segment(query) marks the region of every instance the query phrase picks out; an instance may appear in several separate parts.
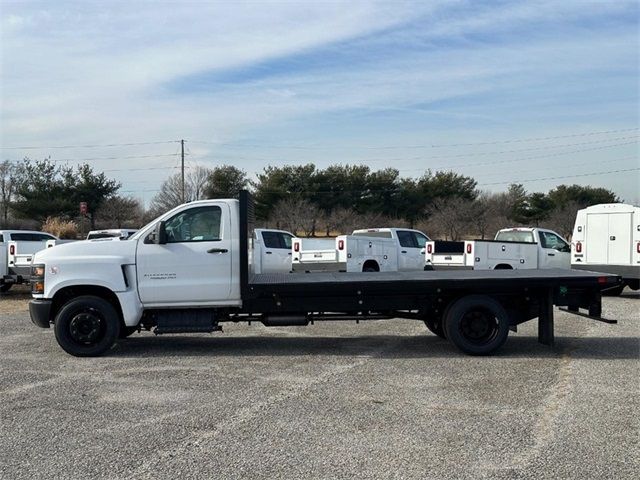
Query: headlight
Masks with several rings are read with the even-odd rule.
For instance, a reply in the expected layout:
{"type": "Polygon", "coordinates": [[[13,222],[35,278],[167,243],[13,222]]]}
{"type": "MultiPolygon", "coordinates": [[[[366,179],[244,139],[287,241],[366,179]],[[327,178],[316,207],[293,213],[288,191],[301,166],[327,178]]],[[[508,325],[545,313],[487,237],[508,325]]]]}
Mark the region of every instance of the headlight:
{"type": "Polygon", "coordinates": [[[41,265],[32,265],[31,268],[31,280],[30,278],[32,289],[32,294],[44,294],[44,284],[45,270],[45,266],[40,264],[41,265]]]}

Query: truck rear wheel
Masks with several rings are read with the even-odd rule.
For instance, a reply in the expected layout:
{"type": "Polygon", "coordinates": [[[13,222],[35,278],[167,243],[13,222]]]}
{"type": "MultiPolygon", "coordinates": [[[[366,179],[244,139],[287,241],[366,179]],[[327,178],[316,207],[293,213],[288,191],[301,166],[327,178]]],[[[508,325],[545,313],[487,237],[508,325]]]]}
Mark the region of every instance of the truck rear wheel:
{"type": "Polygon", "coordinates": [[[465,353],[473,355],[484,355],[492,353],[503,345],[507,338],[509,330],[509,319],[508,315],[500,303],[490,297],[481,295],[471,295],[461,298],[451,305],[445,317],[444,326],[446,337],[457,347],[465,353]]]}
{"type": "Polygon", "coordinates": [[[12,286],[12,284],[8,283],[10,284],[4,284],[0,285],[0,291],[1,293],[5,293],[5,292],[9,291],[12,286]]]}
{"type": "Polygon", "coordinates": [[[80,357],[99,356],[113,346],[120,333],[120,320],[115,309],[108,301],[96,296],[80,296],[66,303],[56,315],[54,323],[55,336],[60,346],[69,354],[80,357]]]}

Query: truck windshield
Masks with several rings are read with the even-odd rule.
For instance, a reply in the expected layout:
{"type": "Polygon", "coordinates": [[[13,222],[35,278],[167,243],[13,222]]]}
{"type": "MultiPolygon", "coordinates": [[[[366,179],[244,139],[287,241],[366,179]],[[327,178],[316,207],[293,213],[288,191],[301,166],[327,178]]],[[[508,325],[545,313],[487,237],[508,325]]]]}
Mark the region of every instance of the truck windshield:
{"type": "Polygon", "coordinates": [[[507,231],[500,231],[496,236],[495,240],[509,242],[518,242],[535,243],[533,232],[529,231],[513,230],[507,231]]]}

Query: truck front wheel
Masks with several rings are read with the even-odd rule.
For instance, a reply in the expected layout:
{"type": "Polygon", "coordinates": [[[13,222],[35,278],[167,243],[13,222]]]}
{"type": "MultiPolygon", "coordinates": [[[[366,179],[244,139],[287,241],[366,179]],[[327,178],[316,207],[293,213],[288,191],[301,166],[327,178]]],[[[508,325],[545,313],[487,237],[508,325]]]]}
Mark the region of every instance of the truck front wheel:
{"type": "Polygon", "coordinates": [[[446,336],[454,345],[467,354],[476,355],[484,355],[492,353],[503,345],[507,338],[509,330],[509,316],[499,302],[487,296],[479,295],[470,295],[461,298],[451,305],[446,315],[444,327],[446,336]]]}
{"type": "Polygon", "coordinates": [[[69,354],[80,357],[93,356],[99,356],[113,346],[120,333],[120,321],[116,309],[107,301],[97,296],[80,296],[64,304],[55,317],[55,336],[60,346],[69,354]]]}

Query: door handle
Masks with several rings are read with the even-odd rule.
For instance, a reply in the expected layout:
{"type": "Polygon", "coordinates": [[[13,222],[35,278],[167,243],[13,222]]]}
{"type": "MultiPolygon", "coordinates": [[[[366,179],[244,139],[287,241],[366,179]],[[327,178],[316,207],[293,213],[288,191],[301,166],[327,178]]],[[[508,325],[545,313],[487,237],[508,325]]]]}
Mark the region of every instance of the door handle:
{"type": "Polygon", "coordinates": [[[401,253],[405,254],[408,252],[406,250],[402,250],[401,253]]]}
{"type": "Polygon", "coordinates": [[[290,252],[287,254],[290,256],[293,254],[290,252]]]}
{"type": "Polygon", "coordinates": [[[548,253],[548,256],[555,256],[555,254],[553,253],[548,253]]]}
{"type": "Polygon", "coordinates": [[[271,251],[267,251],[264,253],[268,254],[272,254],[272,252],[271,251]]]}
{"type": "Polygon", "coordinates": [[[207,253],[227,253],[228,251],[228,249],[220,248],[212,248],[208,250],[207,249],[207,253]]]}
{"type": "Polygon", "coordinates": [[[616,237],[614,236],[610,236],[610,240],[613,241],[615,241],[616,237]]]}

